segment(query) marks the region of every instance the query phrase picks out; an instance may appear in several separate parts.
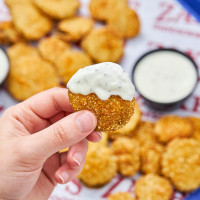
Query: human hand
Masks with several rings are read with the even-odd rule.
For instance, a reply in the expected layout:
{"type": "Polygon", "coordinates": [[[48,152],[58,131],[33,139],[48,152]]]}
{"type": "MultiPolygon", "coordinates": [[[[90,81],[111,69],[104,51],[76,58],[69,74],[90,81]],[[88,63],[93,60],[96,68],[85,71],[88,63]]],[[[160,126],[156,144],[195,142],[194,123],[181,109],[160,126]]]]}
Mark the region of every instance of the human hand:
{"type": "Polygon", "coordinates": [[[88,111],[81,111],[73,113],[69,101],[66,89],[60,88],[54,88],[36,95],[25,101],[8,109],[0,119],[0,167],[0,199],[7,200],[36,200],[47,200],[57,183],[66,183],[70,181],[79,174],[84,164],[85,158],[87,152],[88,140],[95,142],[99,141],[101,137],[101,133],[94,131],[97,122],[94,114],[88,111]],[[59,154],[58,151],[70,146],[68,153],[59,154]]]}

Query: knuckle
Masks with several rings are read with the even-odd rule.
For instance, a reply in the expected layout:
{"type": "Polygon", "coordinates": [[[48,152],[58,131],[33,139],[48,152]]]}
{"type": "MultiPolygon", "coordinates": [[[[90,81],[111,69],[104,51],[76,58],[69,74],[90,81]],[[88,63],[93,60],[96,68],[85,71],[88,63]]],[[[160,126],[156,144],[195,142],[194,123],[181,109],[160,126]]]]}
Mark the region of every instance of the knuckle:
{"type": "Polygon", "coordinates": [[[65,143],[67,139],[66,136],[67,135],[65,130],[61,124],[59,123],[55,124],[52,128],[53,136],[53,141],[54,143],[60,145],[58,144],[62,144],[65,143]]]}

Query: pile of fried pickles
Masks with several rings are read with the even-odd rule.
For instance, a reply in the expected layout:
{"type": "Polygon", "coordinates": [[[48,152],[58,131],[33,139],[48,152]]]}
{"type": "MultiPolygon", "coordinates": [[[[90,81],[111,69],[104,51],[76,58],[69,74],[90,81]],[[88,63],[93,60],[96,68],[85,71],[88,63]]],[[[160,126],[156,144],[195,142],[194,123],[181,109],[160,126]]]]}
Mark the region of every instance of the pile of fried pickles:
{"type": "MultiPolygon", "coordinates": [[[[128,124],[122,128],[114,132],[103,132],[102,141],[96,144],[90,143],[85,165],[82,171],[78,177],[87,187],[100,187],[111,181],[114,176],[118,173],[125,177],[131,177],[135,175],[139,172],[141,176],[136,182],[135,187],[131,189],[137,200],[171,200],[175,190],[182,192],[190,192],[196,189],[200,186],[200,118],[196,117],[183,117],[172,115],[167,115],[162,117],[155,122],[141,121],[141,112],[138,103],[136,103],[135,112],[128,124]]],[[[115,194],[111,194],[108,198],[110,200],[136,200],[130,193],[123,191],[115,194]]],[[[124,188],[124,191],[129,191],[128,188],[124,188]]]]}
{"type": "Polygon", "coordinates": [[[50,88],[55,87],[60,87],[64,86],[78,69],[100,62],[119,62],[124,53],[124,43],[126,39],[133,38],[139,34],[140,28],[140,22],[138,16],[135,11],[130,8],[127,0],[94,0],[88,1],[88,5],[90,13],[88,17],[80,16],[80,9],[83,8],[78,0],[4,0],[9,10],[11,17],[11,21],[0,22],[0,44],[8,46],[7,51],[10,61],[10,72],[7,81],[7,86],[8,90],[15,99],[19,101],[25,100],[33,95],[50,88]]]}

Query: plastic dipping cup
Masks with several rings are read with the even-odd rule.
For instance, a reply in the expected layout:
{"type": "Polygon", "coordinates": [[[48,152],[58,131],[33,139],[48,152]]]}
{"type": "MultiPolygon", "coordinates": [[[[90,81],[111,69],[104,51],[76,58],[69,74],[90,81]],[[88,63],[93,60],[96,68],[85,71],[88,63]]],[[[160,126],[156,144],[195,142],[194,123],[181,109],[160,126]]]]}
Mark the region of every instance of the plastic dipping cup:
{"type": "Polygon", "coordinates": [[[4,82],[8,74],[9,70],[9,61],[8,57],[6,53],[3,49],[4,48],[0,47],[0,85],[4,82]]]}
{"type": "Polygon", "coordinates": [[[179,51],[172,49],[157,49],[149,52],[143,55],[136,63],[133,69],[132,76],[134,84],[137,90],[140,94],[146,101],[149,106],[155,109],[162,110],[171,110],[180,106],[193,92],[197,84],[198,80],[198,70],[196,65],[190,57],[183,53],[179,51]]]}

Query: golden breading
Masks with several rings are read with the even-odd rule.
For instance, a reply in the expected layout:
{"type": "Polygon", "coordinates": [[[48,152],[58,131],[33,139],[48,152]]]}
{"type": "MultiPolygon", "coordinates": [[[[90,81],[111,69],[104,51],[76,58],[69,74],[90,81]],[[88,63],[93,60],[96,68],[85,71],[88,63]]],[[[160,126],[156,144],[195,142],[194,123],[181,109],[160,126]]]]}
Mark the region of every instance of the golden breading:
{"type": "Polygon", "coordinates": [[[68,151],[69,149],[69,147],[66,148],[61,150],[60,149],[59,153],[64,153],[68,151]]]}
{"type": "Polygon", "coordinates": [[[79,69],[93,64],[90,58],[86,53],[79,51],[71,50],[67,50],[58,57],[57,58],[55,65],[57,69],[60,76],[65,84],[66,84],[70,79],[79,69]]]}
{"type": "Polygon", "coordinates": [[[49,16],[55,19],[62,19],[74,16],[76,13],[80,5],[79,0],[33,0],[33,1],[38,8],[43,12],[49,16]]]}
{"type": "MultiPolygon", "coordinates": [[[[113,11],[114,10],[119,7],[121,8],[128,7],[128,3],[127,0],[91,0],[89,6],[90,12],[93,18],[97,19],[98,20],[104,21],[108,19],[110,15],[113,11]]],[[[118,14],[121,15],[121,13],[118,14]]]]}
{"type": "Polygon", "coordinates": [[[193,129],[193,136],[192,137],[200,142],[200,118],[196,117],[186,117],[186,119],[187,119],[192,123],[193,129]]]}
{"type": "Polygon", "coordinates": [[[17,44],[13,45],[12,46],[8,48],[7,52],[12,66],[12,64],[13,64],[19,59],[23,56],[34,55],[38,55],[37,49],[27,44],[23,43],[15,43],[17,44]]]}
{"type": "Polygon", "coordinates": [[[136,184],[135,185],[135,190],[136,198],[139,200],[170,200],[172,196],[173,192],[172,186],[168,180],[164,178],[157,175],[152,174],[148,174],[148,175],[143,176],[137,180],[136,184]]]}
{"type": "Polygon", "coordinates": [[[130,38],[134,37],[138,35],[140,30],[140,21],[138,17],[138,16],[134,10],[128,8],[126,9],[120,7],[120,8],[115,10],[112,12],[111,13],[107,21],[109,26],[115,30],[121,37],[126,38],[130,38]],[[124,14],[119,14],[122,13],[124,14]]]}
{"type": "Polygon", "coordinates": [[[186,192],[194,190],[200,186],[200,143],[197,141],[193,139],[184,138],[184,139],[177,138],[173,140],[167,145],[167,147],[165,153],[163,154],[162,163],[162,172],[166,177],[170,178],[173,183],[178,190],[186,192]]]}
{"type": "Polygon", "coordinates": [[[178,116],[168,115],[170,116],[164,116],[159,119],[156,124],[155,129],[155,133],[160,142],[168,142],[173,139],[177,137],[187,137],[192,135],[192,131],[193,131],[192,125],[190,121],[186,119],[182,118],[178,116]]]}
{"type": "Polygon", "coordinates": [[[31,1],[19,1],[19,3],[8,3],[13,22],[17,31],[19,31],[26,39],[31,40],[36,40],[42,37],[47,34],[51,30],[52,26],[52,21],[45,16],[36,8],[32,5],[31,1]]]}
{"type": "Polygon", "coordinates": [[[82,171],[79,175],[80,180],[82,181],[87,185],[91,187],[97,187],[105,184],[110,181],[115,175],[117,171],[117,167],[115,158],[112,152],[109,148],[102,145],[95,144],[97,145],[94,145],[90,146],[86,157],[86,161],[82,171]]]}
{"type": "Polygon", "coordinates": [[[92,30],[94,23],[92,19],[91,18],[81,17],[76,17],[72,18],[63,20],[58,23],[58,33],[57,33],[60,38],[68,42],[69,41],[73,42],[77,42],[83,38],[85,36],[92,30]]]}
{"type": "Polygon", "coordinates": [[[134,138],[139,142],[141,146],[146,145],[150,143],[150,145],[153,141],[153,143],[156,142],[156,137],[155,139],[154,131],[155,123],[153,122],[141,121],[134,131],[133,135],[133,139],[134,138]]]}
{"type": "Polygon", "coordinates": [[[10,21],[4,21],[6,22],[1,22],[0,25],[0,44],[7,45],[13,44],[19,42],[23,41],[24,40],[20,34],[21,33],[17,32],[12,22],[10,21]]]}
{"type": "Polygon", "coordinates": [[[70,45],[66,43],[57,37],[56,36],[52,36],[43,39],[39,41],[38,48],[39,52],[43,58],[55,64],[58,57],[62,55],[64,52],[65,51],[70,49],[70,45]]]}
{"type": "Polygon", "coordinates": [[[113,96],[115,95],[110,96],[108,100],[100,100],[97,96],[97,95],[93,93],[86,95],[79,94],[75,94],[70,91],[69,92],[69,96],[70,102],[74,110],[75,111],[84,110],[88,110],[92,112],[96,115],[97,119],[97,125],[96,130],[101,131],[114,131],[124,126],[130,119],[133,114],[134,110],[134,98],[132,101],[128,101],[124,100],[119,96],[113,96]]]}
{"type": "Polygon", "coordinates": [[[83,39],[82,44],[81,44],[83,48],[92,58],[95,62],[108,62],[106,61],[113,62],[118,62],[121,58],[123,54],[123,41],[118,35],[115,31],[107,27],[102,27],[104,28],[95,29],[88,35],[83,39]]]}
{"type": "Polygon", "coordinates": [[[120,192],[113,194],[109,195],[108,200],[135,200],[135,198],[133,198],[131,194],[127,192],[120,192]]]}
{"type": "Polygon", "coordinates": [[[141,167],[140,169],[142,173],[147,174],[153,173],[154,174],[160,174],[161,170],[161,162],[162,156],[164,149],[164,148],[161,144],[154,142],[150,142],[140,147],[140,153],[141,163],[141,167]]]}
{"type": "Polygon", "coordinates": [[[37,55],[27,55],[21,57],[15,61],[13,63],[11,60],[11,66],[10,71],[7,82],[9,91],[16,100],[22,101],[40,92],[56,86],[59,86],[59,79],[55,70],[53,66],[49,63],[44,60],[37,55]]]}
{"type": "Polygon", "coordinates": [[[118,168],[119,173],[120,173],[125,176],[130,176],[134,175],[138,172],[140,165],[140,154],[139,143],[135,140],[125,137],[119,137],[121,138],[117,138],[111,145],[111,148],[115,156],[116,156],[118,168]]]}
{"type": "Polygon", "coordinates": [[[110,138],[113,139],[114,139],[121,136],[132,136],[133,134],[133,132],[139,123],[141,118],[141,112],[139,106],[139,105],[136,101],[135,104],[135,108],[134,113],[127,124],[123,127],[113,132],[110,132],[108,133],[110,138]]]}

